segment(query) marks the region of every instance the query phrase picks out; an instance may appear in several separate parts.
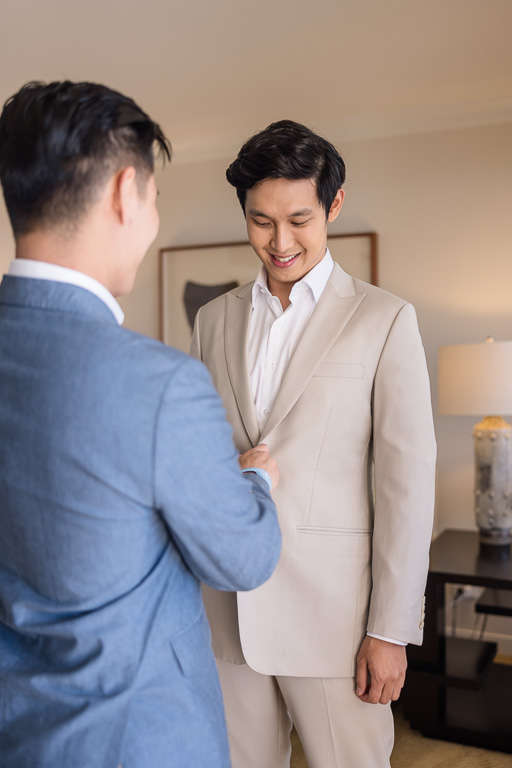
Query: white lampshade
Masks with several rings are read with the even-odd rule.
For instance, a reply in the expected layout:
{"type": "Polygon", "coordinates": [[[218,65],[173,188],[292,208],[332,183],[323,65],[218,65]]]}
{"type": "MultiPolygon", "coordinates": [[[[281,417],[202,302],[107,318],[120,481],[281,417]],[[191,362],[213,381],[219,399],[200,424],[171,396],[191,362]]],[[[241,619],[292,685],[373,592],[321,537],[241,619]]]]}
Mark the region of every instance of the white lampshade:
{"type": "Polygon", "coordinates": [[[487,416],[502,416],[512,414],[512,341],[503,341],[495,342],[491,340],[487,342],[440,347],[438,354],[438,409],[441,414],[487,416]]]}

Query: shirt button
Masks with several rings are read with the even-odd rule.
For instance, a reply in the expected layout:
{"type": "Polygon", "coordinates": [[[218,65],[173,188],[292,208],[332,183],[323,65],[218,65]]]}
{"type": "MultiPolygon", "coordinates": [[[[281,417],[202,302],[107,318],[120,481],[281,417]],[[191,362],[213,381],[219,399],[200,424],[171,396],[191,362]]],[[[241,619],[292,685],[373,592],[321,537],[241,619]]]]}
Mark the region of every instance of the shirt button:
{"type": "Polygon", "coordinates": [[[271,362],[269,365],[270,370],[274,370],[276,368],[276,364],[275,362],[271,362]]]}
{"type": "Polygon", "coordinates": [[[263,415],[266,416],[270,415],[269,414],[269,410],[268,409],[264,409],[263,411],[263,415]]]}

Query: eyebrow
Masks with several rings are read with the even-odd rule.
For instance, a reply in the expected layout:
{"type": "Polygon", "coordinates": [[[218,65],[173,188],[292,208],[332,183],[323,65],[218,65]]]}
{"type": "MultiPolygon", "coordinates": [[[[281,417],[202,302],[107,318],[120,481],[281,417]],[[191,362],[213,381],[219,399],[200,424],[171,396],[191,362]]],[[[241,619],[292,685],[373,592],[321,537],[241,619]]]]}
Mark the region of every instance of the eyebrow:
{"type": "MultiPolygon", "coordinates": [[[[309,208],[305,208],[297,211],[289,215],[288,218],[301,217],[311,215],[313,211],[309,208]]],[[[248,213],[252,216],[258,217],[271,218],[271,217],[264,213],[256,209],[249,209],[248,213]]]]}

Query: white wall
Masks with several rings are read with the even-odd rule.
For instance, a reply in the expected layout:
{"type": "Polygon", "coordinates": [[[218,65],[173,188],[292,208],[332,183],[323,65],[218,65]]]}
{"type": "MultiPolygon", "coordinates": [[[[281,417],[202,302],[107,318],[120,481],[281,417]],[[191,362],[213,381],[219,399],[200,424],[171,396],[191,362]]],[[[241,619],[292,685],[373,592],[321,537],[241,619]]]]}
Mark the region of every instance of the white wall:
{"type": "Polygon", "coordinates": [[[2,196],[0,204],[0,274],[3,274],[7,269],[10,261],[14,255],[14,242],[2,196]]]}

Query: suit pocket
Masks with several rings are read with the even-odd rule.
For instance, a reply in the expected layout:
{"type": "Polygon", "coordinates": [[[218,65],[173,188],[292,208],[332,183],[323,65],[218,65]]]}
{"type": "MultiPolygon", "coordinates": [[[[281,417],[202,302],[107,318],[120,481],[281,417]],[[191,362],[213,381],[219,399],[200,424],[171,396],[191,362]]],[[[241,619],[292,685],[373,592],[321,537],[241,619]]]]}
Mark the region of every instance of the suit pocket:
{"type": "Polygon", "coordinates": [[[361,364],[330,362],[322,362],[313,376],[318,377],[329,377],[340,378],[363,379],[365,371],[365,366],[361,364]]]}
{"type": "Polygon", "coordinates": [[[370,535],[370,529],[359,529],[317,526],[297,526],[297,532],[301,534],[305,534],[325,536],[359,536],[370,535]]]}
{"type": "Polygon", "coordinates": [[[297,526],[296,533],[295,552],[302,558],[320,560],[358,560],[364,552],[364,557],[369,557],[369,549],[371,538],[371,531],[367,529],[361,529],[315,526],[297,526]]]}

